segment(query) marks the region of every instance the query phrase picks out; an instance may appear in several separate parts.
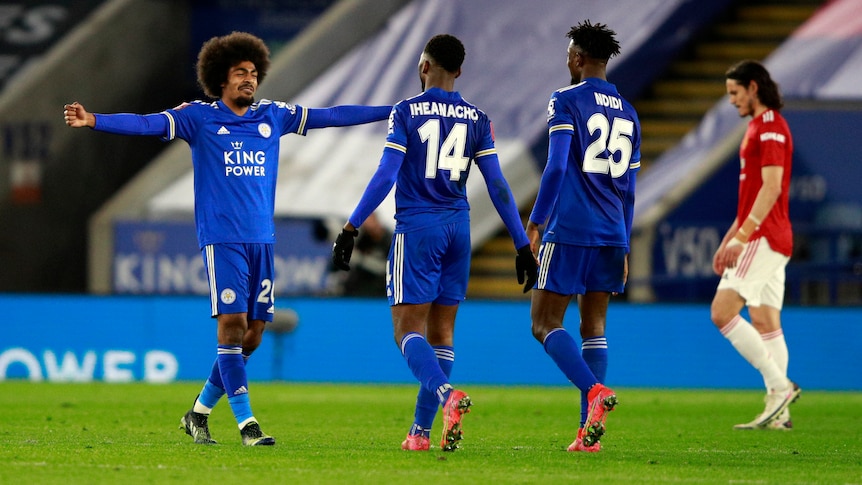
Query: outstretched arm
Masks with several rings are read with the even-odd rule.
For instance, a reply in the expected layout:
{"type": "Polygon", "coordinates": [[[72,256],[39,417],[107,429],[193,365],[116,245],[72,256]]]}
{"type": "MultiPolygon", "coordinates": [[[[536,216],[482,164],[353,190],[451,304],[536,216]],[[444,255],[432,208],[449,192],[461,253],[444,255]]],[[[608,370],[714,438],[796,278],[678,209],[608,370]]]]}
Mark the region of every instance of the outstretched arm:
{"type": "Polygon", "coordinates": [[[392,108],[391,106],[371,106],[349,105],[344,105],[327,108],[309,108],[306,124],[308,129],[357,125],[387,119],[392,108]]]}
{"type": "Polygon", "coordinates": [[[98,114],[90,113],[79,103],[75,102],[71,104],[64,105],[64,116],[67,125],[71,127],[89,127],[99,131],[125,135],[151,135],[166,136],[168,127],[168,121],[165,115],[160,113],[143,115],[123,113],[119,114],[98,114]]]}
{"type": "Polygon", "coordinates": [[[95,125],[95,116],[91,113],[87,112],[83,105],[77,102],[72,102],[74,103],[64,105],[64,113],[65,123],[69,126],[74,128],[85,127],[93,128],[95,125]]]}

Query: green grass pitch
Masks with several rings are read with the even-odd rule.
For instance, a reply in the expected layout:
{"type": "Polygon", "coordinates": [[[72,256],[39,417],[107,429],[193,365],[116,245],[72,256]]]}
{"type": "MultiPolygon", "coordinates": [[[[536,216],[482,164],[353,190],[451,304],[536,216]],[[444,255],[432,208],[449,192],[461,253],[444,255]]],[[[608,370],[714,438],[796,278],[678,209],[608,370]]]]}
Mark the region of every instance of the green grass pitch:
{"type": "Polygon", "coordinates": [[[565,448],[573,440],[579,417],[578,395],[573,388],[464,386],[474,401],[473,411],[464,417],[464,438],[460,449],[448,454],[438,450],[441,417],[435,421],[431,452],[404,452],[399,445],[412,421],[415,386],[269,383],[251,383],[252,405],[264,431],[278,439],[276,447],[244,448],[226,400],[220,403],[209,420],[216,446],[195,445],[177,426],[201,386],[197,383],[155,384],[58,384],[0,381],[0,484],[198,483],[296,484],[317,483],[588,483],[803,484],[862,484],[862,393],[805,391],[791,408],[795,428],[791,431],[733,431],[732,424],[749,420],[762,409],[762,393],[755,391],[702,390],[617,389],[620,405],[609,415],[602,453],[566,453],[565,448]]]}

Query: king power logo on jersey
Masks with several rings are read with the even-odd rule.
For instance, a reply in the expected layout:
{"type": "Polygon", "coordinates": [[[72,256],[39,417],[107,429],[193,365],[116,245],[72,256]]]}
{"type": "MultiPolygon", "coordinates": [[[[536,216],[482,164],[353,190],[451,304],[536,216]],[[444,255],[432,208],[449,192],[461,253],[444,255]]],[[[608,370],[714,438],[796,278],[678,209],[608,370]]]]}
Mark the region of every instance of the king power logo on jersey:
{"type": "Polygon", "coordinates": [[[265,167],[266,159],[265,152],[260,150],[255,151],[243,150],[243,141],[231,141],[231,150],[227,150],[223,152],[223,158],[225,169],[225,175],[229,177],[234,176],[238,177],[245,176],[263,177],[266,176],[265,167]]]}

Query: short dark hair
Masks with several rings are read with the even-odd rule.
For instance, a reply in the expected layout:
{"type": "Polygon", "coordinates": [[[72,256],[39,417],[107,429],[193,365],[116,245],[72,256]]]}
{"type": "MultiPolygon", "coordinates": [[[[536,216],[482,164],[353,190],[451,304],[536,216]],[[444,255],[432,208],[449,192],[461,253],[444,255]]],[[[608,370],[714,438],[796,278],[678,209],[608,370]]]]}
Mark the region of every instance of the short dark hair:
{"type": "Polygon", "coordinates": [[[263,40],[249,33],[235,31],[228,35],[212,38],[203,44],[198,56],[197,65],[197,80],[206,95],[213,98],[220,98],[222,93],[222,85],[226,80],[230,68],[244,61],[252,62],[257,70],[258,85],[263,82],[270,64],[269,56],[270,52],[263,40]]]}
{"type": "Polygon", "coordinates": [[[780,110],[784,104],[778,86],[771,77],[769,72],[760,62],[753,60],[743,60],[732,66],[728,69],[725,75],[727,79],[731,79],[744,86],[748,87],[752,81],[756,82],[758,86],[757,98],[765,106],[771,109],[780,110]]]}
{"type": "Polygon", "coordinates": [[[587,56],[606,62],[611,57],[620,53],[620,45],[615,37],[616,33],[605,25],[600,23],[593,24],[588,20],[586,20],[571,28],[567,35],[587,56]]]}
{"type": "Polygon", "coordinates": [[[427,43],[423,51],[445,70],[451,73],[455,73],[460,69],[465,57],[465,49],[463,43],[457,38],[448,34],[440,34],[432,37],[427,43]]]}

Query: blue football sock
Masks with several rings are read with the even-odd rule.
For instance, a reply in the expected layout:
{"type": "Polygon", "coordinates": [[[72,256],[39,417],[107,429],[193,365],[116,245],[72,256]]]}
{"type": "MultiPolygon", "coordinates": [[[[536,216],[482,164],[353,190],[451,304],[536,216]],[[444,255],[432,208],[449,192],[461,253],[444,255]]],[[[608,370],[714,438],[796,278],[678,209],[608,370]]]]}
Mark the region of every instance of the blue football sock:
{"type": "Polygon", "coordinates": [[[426,438],[430,438],[430,428],[425,428],[419,425],[414,422],[411,427],[408,433],[410,435],[422,435],[426,437],[426,438]]]}
{"type": "Polygon", "coordinates": [[[205,383],[198,397],[193,410],[205,414],[209,414],[221,398],[225,394],[225,390],[221,387],[215,386],[209,378],[205,383]]]}
{"type": "MultiPolygon", "coordinates": [[[[417,397],[416,407],[414,415],[414,423],[412,428],[410,434],[417,434],[417,431],[421,431],[425,436],[430,436],[430,432],[435,417],[439,407],[437,396],[424,388],[420,387],[417,397]]],[[[447,346],[433,346],[439,366],[448,379],[451,375],[451,373],[454,362],[454,351],[453,347],[447,346]]]]}
{"type": "Polygon", "coordinates": [[[218,364],[221,378],[227,392],[229,404],[238,423],[241,423],[253,417],[248,394],[248,386],[245,365],[240,346],[218,345],[218,364]]]}
{"type": "MultiPolygon", "coordinates": [[[[194,411],[207,414],[213,409],[218,402],[225,394],[224,386],[222,380],[218,364],[218,359],[216,359],[213,364],[210,375],[196,401],[194,411]]],[[[250,355],[243,353],[244,362],[248,361],[250,355]]]]}
{"type": "MultiPolygon", "coordinates": [[[[608,361],[608,350],[606,336],[597,336],[583,339],[582,344],[582,355],[584,360],[596,378],[601,383],[605,383],[608,361]]],[[[588,408],[588,391],[581,391],[581,427],[585,424],[588,408]]]]}
{"type": "Polygon", "coordinates": [[[576,343],[569,333],[564,328],[558,328],[547,334],[543,344],[545,350],[567,378],[576,386],[583,391],[588,391],[597,381],[581,355],[580,351],[576,343]]]}
{"type": "Polygon", "coordinates": [[[452,388],[438,361],[437,357],[433,349],[421,334],[411,331],[402,338],[400,347],[403,355],[411,371],[423,388],[433,394],[438,399],[438,405],[444,403],[452,388]]]}
{"type": "Polygon", "coordinates": [[[219,366],[219,361],[217,357],[213,364],[210,375],[204,385],[197,399],[196,408],[198,403],[203,406],[212,410],[225,393],[224,387],[220,373],[219,366]]]}

